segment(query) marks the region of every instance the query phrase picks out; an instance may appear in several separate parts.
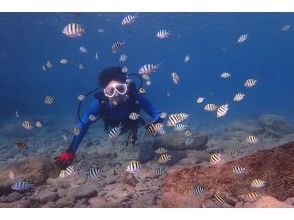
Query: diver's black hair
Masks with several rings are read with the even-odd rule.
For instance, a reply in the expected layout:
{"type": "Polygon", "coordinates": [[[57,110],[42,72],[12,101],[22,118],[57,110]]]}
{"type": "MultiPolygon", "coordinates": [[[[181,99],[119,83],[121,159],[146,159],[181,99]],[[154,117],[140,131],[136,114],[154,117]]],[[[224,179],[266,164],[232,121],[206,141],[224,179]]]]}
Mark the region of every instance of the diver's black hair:
{"type": "Polygon", "coordinates": [[[123,73],[121,67],[114,67],[105,69],[103,71],[102,70],[98,77],[98,85],[102,87],[102,88],[106,88],[105,87],[110,81],[114,80],[122,82],[125,82],[127,78],[126,73],[123,73]]]}

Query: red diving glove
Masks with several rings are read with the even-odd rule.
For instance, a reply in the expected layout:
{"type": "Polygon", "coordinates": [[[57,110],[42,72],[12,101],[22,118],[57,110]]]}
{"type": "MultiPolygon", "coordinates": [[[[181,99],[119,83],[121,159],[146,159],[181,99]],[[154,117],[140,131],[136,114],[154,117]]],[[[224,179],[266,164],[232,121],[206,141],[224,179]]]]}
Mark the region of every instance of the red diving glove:
{"type": "Polygon", "coordinates": [[[68,152],[68,151],[64,153],[59,156],[54,158],[55,162],[59,165],[63,166],[67,166],[72,162],[74,158],[74,154],[70,152],[68,152]]]}

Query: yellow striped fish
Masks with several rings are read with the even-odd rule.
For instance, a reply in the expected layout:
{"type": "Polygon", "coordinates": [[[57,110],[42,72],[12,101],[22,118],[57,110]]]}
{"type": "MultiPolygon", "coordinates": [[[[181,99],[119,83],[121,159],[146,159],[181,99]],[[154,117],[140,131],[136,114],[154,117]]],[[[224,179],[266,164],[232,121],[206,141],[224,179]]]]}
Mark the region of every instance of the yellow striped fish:
{"type": "Polygon", "coordinates": [[[226,105],[221,105],[217,110],[217,118],[218,118],[222,117],[226,115],[229,109],[228,104],[224,104],[226,105]]]}
{"type": "Polygon", "coordinates": [[[163,124],[159,123],[155,123],[157,124],[151,124],[148,126],[147,131],[148,131],[150,135],[155,136],[158,134],[164,134],[165,132],[163,128],[163,124]]]}
{"type": "Polygon", "coordinates": [[[24,121],[23,120],[22,125],[26,130],[31,130],[32,128],[32,126],[29,121],[24,121]]]}
{"type": "Polygon", "coordinates": [[[248,88],[255,86],[257,82],[257,80],[253,79],[249,79],[244,82],[244,86],[248,88]]]}
{"type": "Polygon", "coordinates": [[[220,163],[222,159],[221,158],[221,154],[212,154],[210,157],[210,164],[214,165],[220,163]]]}
{"type": "Polygon", "coordinates": [[[26,147],[28,147],[26,143],[22,141],[18,141],[20,142],[16,142],[16,147],[21,150],[26,149],[28,148],[26,147]]]}
{"type": "Polygon", "coordinates": [[[165,163],[171,160],[172,156],[168,153],[164,153],[166,154],[161,154],[158,160],[159,163],[165,163]]]}
{"type": "Polygon", "coordinates": [[[216,111],[218,107],[216,106],[218,105],[213,104],[209,103],[211,104],[206,104],[204,108],[204,110],[209,111],[216,111]]]}
{"type": "Polygon", "coordinates": [[[79,24],[73,23],[71,23],[69,24],[63,28],[62,33],[67,36],[73,38],[80,37],[85,33],[85,29],[79,24]]]}
{"type": "Polygon", "coordinates": [[[254,179],[251,184],[251,187],[257,188],[261,188],[265,186],[266,184],[266,182],[262,180],[258,179],[254,179]]]}
{"type": "Polygon", "coordinates": [[[248,136],[245,140],[247,143],[255,144],[260,140],[255,136],[248,136]]]}
{"type": "Polygon", "coordinates": [[[126,169],[127,172],[132,173],[136,173],[136,172],[140,171],[141,167],[141,166],[140,162],[136,161],[137,160],[133,160],[131,161],[130,161],[126,169]]]}
{"type": "Polygon", "coordinates": [[[241,197],[247,201],[251,201],[250,202],[257,200],[260,195],[259,193],[255,192],[251,192],[241,197]]]}
{"type": "Polygon", "coordinates": [[[214,197],[216,200],[218,204],[222,204],[225,203],[225,197],[219,193],[216,193],[214,196],[214,197]]]}

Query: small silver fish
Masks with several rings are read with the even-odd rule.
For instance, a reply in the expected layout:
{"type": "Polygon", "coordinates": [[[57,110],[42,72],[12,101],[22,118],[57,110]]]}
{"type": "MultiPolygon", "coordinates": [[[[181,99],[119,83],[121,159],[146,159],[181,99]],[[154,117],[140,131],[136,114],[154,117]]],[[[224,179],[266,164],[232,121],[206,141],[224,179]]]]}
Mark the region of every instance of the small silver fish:
{"type": "Polygon", "coordinates": [[[140,116],[141,115],[135,112],[131,113],[130,112],[129,119],[134,120],[138,120],[140,116]]]}
{"type": "Polygon", "coordinates": [[[63,58],[63,59],[60,60],[60,63],[63,64],[67,64],[68,62],[68,60],[63,58]]]}
{"type": "Polygon", "coordinates": [[[78,68],[81,70],[85,68],[84,67],[83,64],[79,64],[78,68]]]}
{"type": "Polygon", "coordinates": [[[156,34],[156,37],[162,40],[168,38],[170,35],[170,31],[169,31],[163,29],[159,30],[156,34]]]}
{"type": "Polygon", "coordinates": [[[174,84],[178,84],[180,79],[180,78],[176,72],[172,72],[174,73],[171,73],[171,77],[174,84]]]}
{"type": "Polygon", "coordinates": [[[203,102],[204,101],[204,97],[200,97],[198,98],[197,98],[196,102],[199,104],[203,102]]]}
{"type": "Polygon", "coordinates": [[[238,102],[242,100],[243,100],[243,99],[245,96],[246,95],[242,93],[238,93],[234,96],[233,101],[238,102]]]}
{"type": "Polygon", "coordinates": [[[163,154],[167,153],[169,151],[165,148],[161,147],[159,149],[158,147],[155,151],[155,153],[160,155],[163,154]]]}
{"type": "Polygon", "coordinates": [[[244,34],[240,36],[239,35],[239,39],[238,37],[237,43],[241,44],[241,43],[245,42],[248,38],[249,35],[248,34],[244,34]]]}
{"type": "Polygon", "coordinates": [[[92,179],[94,180],[98,178],[100,174],[100,170],[98,168],[92,167],[91,167],[88,172],[88,176],[92,179]]]}
{"type": "Polygon", "coordinates": [[[51,105],[54,101],[54,97],[52,96],[46,96],[44,100],[44,103],[48,105],[51,105]]]}
{"type": "Polygon", "coordinates": [[[184,59],[185,64],[186,63],[190,60],[190,56],[188,55],[186,55],[184,59]]]}
{"type": "Polygon", "coordinates": [[[87,98],[85,96],[81,94],[81,95],[78,96],[78,100],[82,102],[83,101],[87,98]]]}
{"type": "Polygon", "coordinates": [[[78,136],[80,133],[80,128],[75,127],[73,130],[73,134],[76,136],[78,136]]]}
{"type": "Polygon", "coordinates": [[[99,57],[97,51],[95,54],[95,59],[98,60],[99,60],[99,57]]]}
{"type": "Polygon", "coordinates": [[[128,72],[128,68],[127,67],[123,67],[122,70],[123,73],[127,73],[128,72]]]}
{"type": "Polygon", "coordinates": [[[84,46],[80,46],[79,49],[82,53],[87,53],[88,52],[86,48],[84,46]]]}
{"type": "Polygon", "coordinates": [[[26,130],[31,130],[32,128],[32,126],[29,121],[24,121],[23,120],[22,125],[26,130]]]}
{"type": "Polygon", "coordinates": [[[119,59],[120,62],[125,62],[128,58],[129,57],[125,54],[121,54],[120,58],[119,59]]]}
{"type": "Polygon", "coordinates": [[[188,137],[185,142],[185,143],[187,146],[193,143],[194,141],[194,139],[190,137],[188,137]]]}
{"type": "Polygon", "coordinates": [[[43,126],[41,122],[39,121],[38,120],[35,124],[36,127],[41,128],[43,126]]]}
{"type": "Polygon", "coordinates": [[[46,65],[48,68],[52,68],[53,66],[49,60],[48,60],[46,64],[46,65]]]}
{"type": "Polygon", "coordinates": [[[93,122],[93,121],[97,120],[97,117],[93,115],[89,115],[89,120],[93,122]]]}
{"type": "Polygon", "coordinates": [[[155,173],[159,175],[161,175],[165,173],[166,172],[165,168],[159,167],[155,169],[155,173]]]}
{"type": "Polygon", "coordinates": [[[225,72],[221,74],[220,77],[225,79],[231,77],[231,74],[227,72],[225,72]]]}

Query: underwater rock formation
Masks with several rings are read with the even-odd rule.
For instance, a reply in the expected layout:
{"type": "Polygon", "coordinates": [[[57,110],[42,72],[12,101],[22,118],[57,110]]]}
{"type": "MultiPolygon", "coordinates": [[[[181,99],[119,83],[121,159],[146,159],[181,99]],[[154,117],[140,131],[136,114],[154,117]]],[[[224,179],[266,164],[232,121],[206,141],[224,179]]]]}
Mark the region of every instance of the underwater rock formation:
{"type": "Polygon", "coordinates": [[[206,145],[208,141],[208,135],[204,133],[195,133],[194,131],[192,137],[194,141],[190,145],[186,145],[185,143],[187,138],[183,133],[173,132],[172,133],[168,133],[164,135],[159,137],[155,140],[154,145],[157,148],[162,147],[173,150],[204,150],[206,149],[206,145]]]}
{"type": "Polygon", "coordinates": [[[48,177],[57,176],[60,171],[53,162],[52,158],[38,156],[40,157],[31,157],[20,159],[19,161],[6,165],[1,168],[0,175],[0,196],[9,192],[10,190],[10,186],[15,182],[20,180],[22,181],[26,181],[30,183],[35,185],[39,185],[45,183],[48,177]],[[15,178],[14,180],[9,178],[9,172],[13,172],[15,178]]]}
{"type": "Polygon", "coordinates": [[[172,171],[168,173],[165,179],[161,206],[166,207],[236,207],[236,203],[243,200],[241,196],[253,191],[257,192],[262,196],[267,195],[284,202],[287,198],[294,197],[294,175],[293,171],[294,163],[294,141],[284,145],[268,150],[263,150],[236,160],[217,165],[209,165],[204,167],[198,166],[172,171]],[[266,186],[259,189],[255,189],[251,187],[251,181],[258,178],[266,181],[266,186]],[[216,203],[213,197],[216,192],[221,193],[226,199],[226,203],[220,205],[216,203]],[[231,169],[236,166],[241,166],[246,168],[246,173],[239,175],[234,174],[231,169]],[[204,189],[203,194],[198,196],[192,193],[192,189],[197,185],[201,185],[204,189]]]}
{"type": "Polygon", "coordinates": [[[264,127],[256,121],[252,120],[238,119],[240,120],[236,120],[231,123],[226,130],[229,132],[243,131],[249,134],[254,135],[259,135],[263,133],[264,133],[264,127]]]}
{"type": "Polygon", "coordinates": [[[284,117],[272,114],[265,114],[258,118],[259,123],[264,127],[274,132],[283,134],[287,134],[293,131],[289,125],[288,121],[284,118],[284,117]]]}

